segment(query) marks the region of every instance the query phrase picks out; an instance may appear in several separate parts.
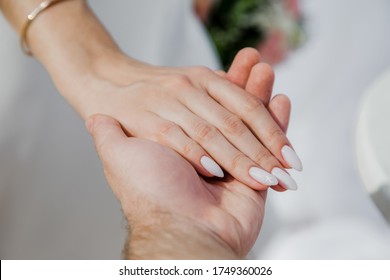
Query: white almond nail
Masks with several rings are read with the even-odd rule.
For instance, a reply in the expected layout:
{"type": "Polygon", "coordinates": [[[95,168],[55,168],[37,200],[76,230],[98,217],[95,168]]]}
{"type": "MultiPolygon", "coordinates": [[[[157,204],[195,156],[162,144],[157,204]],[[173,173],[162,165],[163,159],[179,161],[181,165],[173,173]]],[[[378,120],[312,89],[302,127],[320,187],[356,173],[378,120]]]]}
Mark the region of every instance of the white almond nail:
{"type": "Polygon", "coordinates": [[[250,167],[249,173],[251,177],[260,183],[266,186],[273,186],[278,184],[278,182],[277,178],[273,175],[260,168],[252,167],[251,169],[250,167]]]}
{"type": "Polygon", "coordinates": [[[286,189],[289,190],[297,190],[298,188],[298,187],[294,179],[286,172],[279,168],[274,168],[271,173],[278,179],[280,185],[286,189]]]}
{"type": "Polygon", "coordinates": [[[286,145],[282,148],[281,152],[284,159],[289,165],[289,166],[298,171],[302,171],[303,168],[302,163],[295,151],[290,147],[286,145]]]}
{"type": "Polygon", "coordinates": [[[222,178],[224,177],[224,172],[216,162],[210,158],[206,156],[203,156],[200,161],[201,165],[210,173],[217,177],[222,178]]]}

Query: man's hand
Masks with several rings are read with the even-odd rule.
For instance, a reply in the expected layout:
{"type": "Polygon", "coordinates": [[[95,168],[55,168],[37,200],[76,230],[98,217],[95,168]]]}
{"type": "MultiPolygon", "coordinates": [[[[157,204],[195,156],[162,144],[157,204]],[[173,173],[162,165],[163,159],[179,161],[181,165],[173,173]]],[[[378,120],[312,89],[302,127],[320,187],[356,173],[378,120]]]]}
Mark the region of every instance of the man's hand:
{"type": "MultiPolygon", "coordinates": [[[[238,258],[245,256],[255,241],[259,232],[263,217],[266,192],[254,191],[231,177],[221,180],[208,180],[201,178],[192,166],[173,150],[150,141],[137,138],[128,138],[124,133],[119,123],[111,118],[101,115],[97,115],[88,120],[87,126],[94,139],[97,150],[102,161],[108,182],[122,206],[123,211],[132,229],[132,246],[130,246],[130,256],[138,258],[149,258],[154,249],[159,247],[160,242],[167,242],[161,235],[169,233],[172,237],[169,245],[174,251],[167,255],[164,249],[155,258],[175,258],[179,255],[184,242],[189,242],[193,246],[187,247],[184,258],[197,258],[198,254],[194,253],[197,249],[197,244],[192,242],[193,239],[199,240],[212,237],[230,254],[238,258]],[[139,254],[139,250],[144,251],[144,246],[138,246],[136,241],[146,239],[149,243],[150,252],[139,254]],[[175,240],[182,240],[178,244],[175,240]]],[[[206,258],[213,258],[213,251],[210,256],[202,255],[206,258]]],[[[221,255],[216,258],[226,258],[221,255]]]]}
{"type": "MultiPolygon", "coordinates": [[[[200,177],[192,165],[171,149],[150,141],[136,138],[127,137],[119,123],[110,117],[97,115],[87,120],[87,127],[94,139],[95,145],[104,167],[105,174],[112,189],[119,201],[131,227],[131,243],[125,250],[126,255],[131,258],[244,258],[253,245],[260,230],[264,214],[266,192],[253,190],[230,176],[222,180],[207,179],[200,177]]],[[[249,60],[234,64],[227,76],[232,75],[236,78],[234,82],[248,89],[259,98],[265,98],[270,111],[283,129],[287,128],[290,106],[287,97],[280,96],[268,102],[271,93],[265,93],[257,87],[263,82],[260,75],[266,66],[258,63],[257,58],[244,52],[244,58],[249,60]]]]}

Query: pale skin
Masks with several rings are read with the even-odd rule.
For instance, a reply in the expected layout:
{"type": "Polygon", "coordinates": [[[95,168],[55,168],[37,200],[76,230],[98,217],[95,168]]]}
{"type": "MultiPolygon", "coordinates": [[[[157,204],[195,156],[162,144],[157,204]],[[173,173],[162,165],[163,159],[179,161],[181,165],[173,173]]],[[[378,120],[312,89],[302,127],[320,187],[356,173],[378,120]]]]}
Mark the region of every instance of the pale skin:
{"type": "MultiPolygon", "coordinates": [[[[158,67],[135,60],[121,51],[89,8],[84,0],[69,0],[50,8],[39,16],[28,29],[27,38],[33,54],[46,68],[59,91],[83,119],[98,113],[110,116],[120,122],[126,134],[151,140],[171,148],[192,164],[196,171],[203,176],[214,177],[201,163],[200,159],[206,156],[218,163],[224,170],[242,183],[256,190],[265,190],[268,186],[261,183],[249,174],[250,168],[257,167],[269,172],[276,167],[284,169],[290,167],[281,154],[282,147],[291,145],[285,134],[268,110],[267,103],[245,90],[230,77],[222,76],[204,67],[173,68],[167,67],[158,67]]],[[[0,0],[0,8],[14,28],[19,32],[29,13],[38,6],[41,0],[0,0]]],[[[262,69],[263,75],[258,77],[271,95],[274,76],[272,70],[268,65],[260,63],[257,67],[262,69]]],[[[256,75],[256,67],[250,75],[256,75]]]]}
{"type": "MultiPolygon", "coordinates": [[[[94,140],[97,151],[102,161],[108,182],[121,205],[130,227],[130,237],[124,249],[124,257],[131,259],[240,259],[245,258],[257,238],[263,221],[266,191],[255,191],[230,176],[222,180],[207,179],[199,176],[191,165],[173,150],[150,141],[137,138],[128,137],[118,122],[108,116],[96,115],[87,120],[86,125],[94,140]]],[[[258,69],[260,64],[252,64],[257,60],[251,52],[243,50],[227,75],[233,77],[235,82],[245,87],[252,86],[250,93],[268,102],[269,95],[260,81],[249,77],[249,70],[258,69]]],[[[269,104],[269,110],[285,132],[289,119],[290,106],[289,101],[285,96],[276,96],[269,104]]]]}

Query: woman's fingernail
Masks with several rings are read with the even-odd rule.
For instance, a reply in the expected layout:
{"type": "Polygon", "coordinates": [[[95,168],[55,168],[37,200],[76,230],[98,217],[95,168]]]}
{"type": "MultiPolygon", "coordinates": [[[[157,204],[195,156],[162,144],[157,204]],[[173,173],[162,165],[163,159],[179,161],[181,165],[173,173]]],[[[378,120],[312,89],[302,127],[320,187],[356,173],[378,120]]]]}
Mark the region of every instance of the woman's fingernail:
{"type": "Polygon", "coordinates": [[[273,186],[278,184],[278,182],[277,178],[273,175],[260,168],[252,167],[251,169],[250,167],[249,173],[251,177],[260,183],[266,186],[273,186]]]}
{"type": "Polygon", "coordinates": [[[289,166],[298,171],[302,171],[303,168],[302,163],[295,151],[290,147],[287,145],[286,145],[282,148],[281,152],[284,159],[289,165],[289,166]]]}
{"type": "Polygon", "coordinates": [[[216,162],[210,158],[206,156],[203,156],[200,161],[202,166],[210,173],[217,177],[222,178],[224,177],[224,172],[216,162]]]}
{"type": "Polygon", "coordinates": [[[289,190],[297,190],[298,188],[298,187],[295,181],[288,173],[283,170],[279,168],[274,168],[271,173],[278,179],[280,185],[286,189],[289,190]]]}

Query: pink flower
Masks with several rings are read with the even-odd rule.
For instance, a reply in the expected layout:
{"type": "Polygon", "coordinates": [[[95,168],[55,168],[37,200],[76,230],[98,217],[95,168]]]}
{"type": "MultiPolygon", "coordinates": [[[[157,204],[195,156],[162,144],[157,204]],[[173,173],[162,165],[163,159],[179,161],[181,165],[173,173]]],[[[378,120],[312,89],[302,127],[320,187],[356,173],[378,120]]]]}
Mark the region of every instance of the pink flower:
{"type": "Polygon", "coordinates": [[[295,19],[299,19],[301,16],[301,12],[299,6],[299,1],[297,0],[284,0],[284,4],[287,11],[288,11],[293,15],[295,19]]]}
{"type": "Polygon", "coordinates": [[[258,45],[257,48],[261,55],[263,61],[272,65],[278,64],[283,61],[286,57],[288,53],[288,45],[287,47],[285,36],[283,32],[279,30],[274,30],[268,35],[266,40],[258,45]]]}

